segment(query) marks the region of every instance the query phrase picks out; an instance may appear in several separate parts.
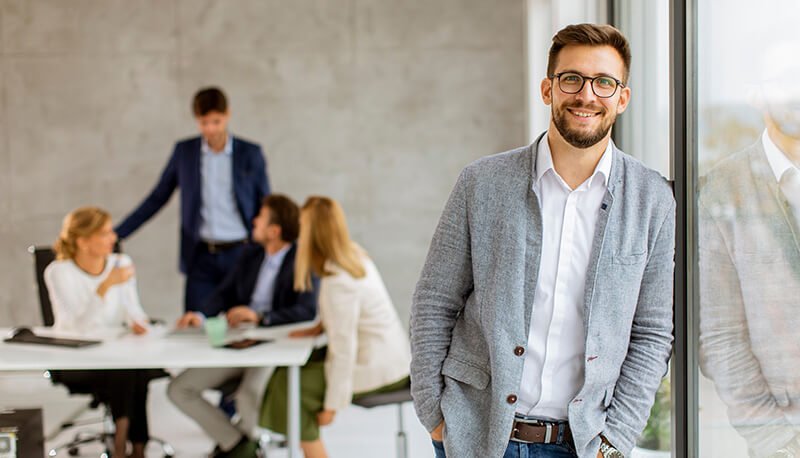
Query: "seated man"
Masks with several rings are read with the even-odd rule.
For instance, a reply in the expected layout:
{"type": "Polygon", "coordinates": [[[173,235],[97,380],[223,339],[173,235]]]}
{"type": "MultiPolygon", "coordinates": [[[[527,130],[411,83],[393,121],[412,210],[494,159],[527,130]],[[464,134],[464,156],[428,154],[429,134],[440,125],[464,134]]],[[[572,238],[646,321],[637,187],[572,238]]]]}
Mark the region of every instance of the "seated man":
{"type": "MultiPolygon", "coordinates": [[[[271,195],[264,198],[260,212],[253,222],[253,243],[246,246],[234,267],[208,300],[204,309],[214,313],[225,312],[230,326],[251,323],[267,326],[312,320],[316,314],[316,292],[298,292],[294,290],[295,241],[299,231],[299,210],[295,203],[285,196],[271,195]]],[[[195,420],[216,443],[215,457],[254,456],[257,445],[250,438],[261,403],[265,385],[272,372],[271,368],[193,368],[183,372],[170,383],[168,390],[169,399],[184,413],[195,420]],[[223,412],[202,398],[203,390],[217,387],[234,378],[243,379],[236,394],[240,420],[235,426],[223,412]]],[[[178,322],[178,327],[201,326],[205,317],[197,312],[187,312],[178,322]]]]}

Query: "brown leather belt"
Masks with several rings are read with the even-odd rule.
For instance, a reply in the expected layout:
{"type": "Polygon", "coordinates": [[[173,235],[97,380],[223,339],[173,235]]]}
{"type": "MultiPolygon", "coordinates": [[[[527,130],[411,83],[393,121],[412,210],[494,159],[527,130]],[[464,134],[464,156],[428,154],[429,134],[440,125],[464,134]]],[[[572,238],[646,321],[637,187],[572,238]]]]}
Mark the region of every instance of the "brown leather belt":
{"type": "Polygon", "coordinates": [[[201,240],[201,244],[206,248],[209,253],[214,254],[239,246],[248,242],[244,240],[225,242],[216,242],[201,240]]]}
{"type": "Polygon", "coordinates": [[[511,434],[511,439],[523,442],[532,443],[557,444],[574,444],[568,423],[532,422],[515,419],[511,434]],[[559,433],[561,433],[561,440],[559,441],[559,433]]]}

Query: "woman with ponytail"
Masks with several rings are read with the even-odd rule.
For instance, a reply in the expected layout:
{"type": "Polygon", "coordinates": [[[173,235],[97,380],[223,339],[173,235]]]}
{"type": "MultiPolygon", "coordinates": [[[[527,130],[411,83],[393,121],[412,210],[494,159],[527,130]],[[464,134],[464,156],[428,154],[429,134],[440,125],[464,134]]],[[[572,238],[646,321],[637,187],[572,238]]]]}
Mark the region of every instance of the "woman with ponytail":
{"type": "MultiPolygon", "coordinates": [[[[60,234],[54,246],[57,259],[45,269],[44,275],[55,317],[54,327],[60,331],[89,336],[96,331],[126,325],[137,335],[146,333],[149,319],[140,305],[131,259],[127,255],[112,253],[117,237],[113,230],[110,215],[104,210],[94,207],[82,207],[65,216],[60,234]]],[[[143,458],[145,445],[149,439],[146,410],[148,382],[164,373],[158,370],[103,370],[99,371],[57,371],[58,381],[74,392],[92,393],[102,402],[109,406],[116,425],[114,457],[127,457],[127,441],[132,443],[132,458],[143,458]]]]}

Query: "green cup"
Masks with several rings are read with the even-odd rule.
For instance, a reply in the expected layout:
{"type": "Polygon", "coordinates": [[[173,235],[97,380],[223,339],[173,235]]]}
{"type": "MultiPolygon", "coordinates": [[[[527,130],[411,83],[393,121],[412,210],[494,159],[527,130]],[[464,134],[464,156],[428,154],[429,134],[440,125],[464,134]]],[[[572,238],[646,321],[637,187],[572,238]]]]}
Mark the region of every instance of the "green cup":
{"type": "Polygon", "coordinates": [[[210,317],[205,320],[204,328],[211,347],[220,347],[225,344],[225,340],[227,328],[227,321],[225,317],[210,317]]]}

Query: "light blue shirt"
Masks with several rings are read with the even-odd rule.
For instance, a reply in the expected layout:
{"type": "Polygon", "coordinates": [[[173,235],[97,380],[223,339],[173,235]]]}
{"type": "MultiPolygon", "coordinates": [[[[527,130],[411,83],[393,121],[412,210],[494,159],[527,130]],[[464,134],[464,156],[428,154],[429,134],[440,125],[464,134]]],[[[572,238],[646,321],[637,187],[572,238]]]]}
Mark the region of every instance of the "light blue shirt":
{"type": "Polygon", "coordinates": [[[275,289],[275,281],[286,254],[291,247],[291,243],[271,256],[267,253],[261,265],[255,287],[254,288],[249,306],[260,315],[264,315],[272,311],[274,293],[275,289]]]}
{"type": "Polygon", "coordinates": [[[233,186],[233,155],[232,136],[228,135],[227,141],[222,152],[213,152],[204,138],[201,142],[201,190],[202,194],[201,219],[199,233],[202,240],[217,242],[226,242],[244,240],[249,236],[237,207],[233,186]]]}

